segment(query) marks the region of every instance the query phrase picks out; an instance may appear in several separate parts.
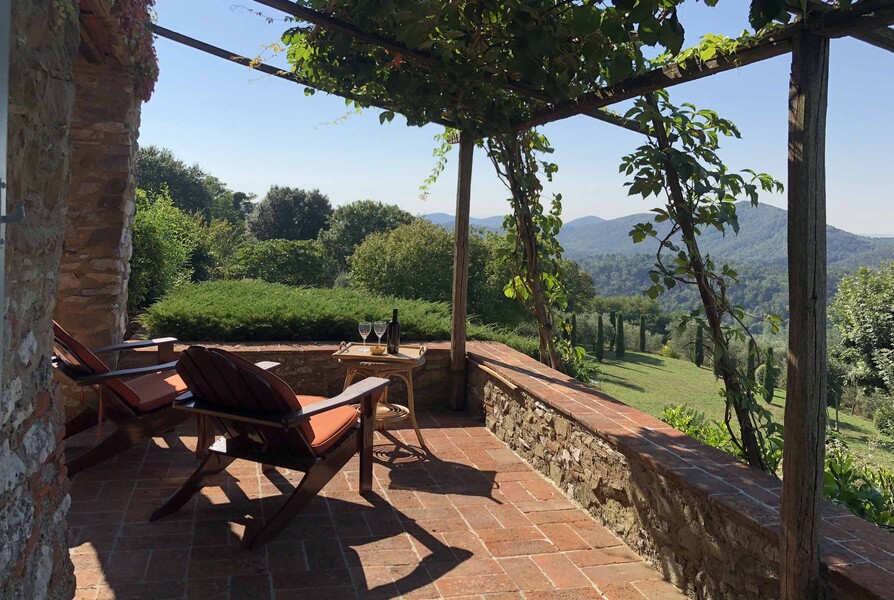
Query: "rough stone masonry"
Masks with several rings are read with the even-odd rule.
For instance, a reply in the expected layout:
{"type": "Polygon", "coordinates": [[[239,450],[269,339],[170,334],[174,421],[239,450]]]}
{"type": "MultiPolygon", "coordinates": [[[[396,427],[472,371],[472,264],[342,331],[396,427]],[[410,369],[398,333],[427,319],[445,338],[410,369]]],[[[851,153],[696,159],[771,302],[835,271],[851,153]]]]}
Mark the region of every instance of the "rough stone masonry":
{"type": "Polygon", "coordinates": [[[0,599],[69,598],[74,590],[73,570],[68,554],[65,517],[70,501],[61,455],[62,413],[53,396],[50,357],[52,349],[51,317],[55,299],[65,219],[65,200],[69,185],[70,140],[69,131],[75,93],[71,70],[79,40],[76,16],[59,11],[56,1],[13,0],[10,63],[10,96],[8,190],[9,206],[24,204],[26,221],[9,226],[6,253],[5,329],[3,342],[3,385],[0,403],[0,599]]]}

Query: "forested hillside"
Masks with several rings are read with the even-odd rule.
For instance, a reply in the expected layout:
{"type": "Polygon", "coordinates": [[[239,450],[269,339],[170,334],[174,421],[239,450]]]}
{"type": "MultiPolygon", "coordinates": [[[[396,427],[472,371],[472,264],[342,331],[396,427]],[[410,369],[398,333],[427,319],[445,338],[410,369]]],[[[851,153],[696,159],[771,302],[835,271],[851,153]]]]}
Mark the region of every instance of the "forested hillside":
{"type": "MultiPolygon", "coordinates": [[[[725,236],[715,229],[702,232],[701,247],[713,255],[741,265],[751,263],[785,266],[787,247],[787,214],[784,210],[765,204],[754,207],[741,202],[738,206],[740,229],[738,234],[729,231],[725,236]]],[[[652,221],[652,215],[643,213],[595,223],[571,222],[580,224],[566,226],[559,236],[568,258],[579,259],[599,254],[613,254],[634,255],[653,253],[658,245],[648,240],[640,244],[633,243],[628,234],[636,223],[652,221]]],[[[828,255],[830,267],[851,270],[861,266],[877,266],[882,262],[894,260],[894,238],[870,238],[849,233],[834,227],[828,227],[828,255]]],[[[667,233],[667,224],[655,226],[660,233],[667,233]]]]}

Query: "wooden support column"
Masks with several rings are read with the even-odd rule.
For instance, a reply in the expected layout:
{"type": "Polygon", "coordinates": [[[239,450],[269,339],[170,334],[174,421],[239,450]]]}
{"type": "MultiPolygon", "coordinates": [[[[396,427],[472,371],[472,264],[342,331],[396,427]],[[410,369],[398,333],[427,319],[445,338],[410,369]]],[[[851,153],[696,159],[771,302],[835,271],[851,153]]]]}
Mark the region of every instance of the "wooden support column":
{"type": "Polygon", "coordinates": [[[455,252],[453,280],[451,345],[451,368],[450,409],[455,410],[464,409],[466,393],[466,342],[469,242],[470,197],[474,147],[475,141],[470,133],[464,132],[460,134],[459,149],[459,161],[455,218],[455,252]]]}
{"type": "Polygon", "coordinates": [[[823,597],[819,569],[819,552],[826,416],[826,383],[827,361],[826,332],[826,262],[825,140],[829,62],[829,40],[803,29],[794,36],[790,85],[788,161],[788,259],[790,318],[783,474],[780,533],[781,600],[803,600],[823,597]]]}

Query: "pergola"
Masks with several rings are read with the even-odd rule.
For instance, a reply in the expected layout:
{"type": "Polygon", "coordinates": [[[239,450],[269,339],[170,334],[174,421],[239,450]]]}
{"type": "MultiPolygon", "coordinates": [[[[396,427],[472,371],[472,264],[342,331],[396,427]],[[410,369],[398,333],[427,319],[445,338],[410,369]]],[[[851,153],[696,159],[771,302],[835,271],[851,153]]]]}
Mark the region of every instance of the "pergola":
{"type": "MultiPolygon", "coordinates": [[[[503,90],[537,106],[533,113],[502,131],[491,131],[484,122],[478,130],[460,133],[456,205],[451,348],[451,406],[462,407],[464,388],[471,175],[476,138],[492,134],[519,131],[582,114],[636,132],[645,133],[640,123],[607,111],[606,107],[636,97],[785,54],[792,53],[789,101],[788,168],[788,258],[790,314],[784,469],[781,520],[781,597],[787,599],[819,597],[819,530],[823,484],[827,356],[826,339],[826,229],[825,140],[830,39],[849,36],[894,53],[894,0],[861,0],[844,9],[815,0],[807,0],[807,10],[796,22],[755,38],[731,52],[705,60],[693,58],[640,73],[573,98],[556,98],[512,76],[498,79],[503,90]]],[[[439,57],[348,21],[284,0],[253,0],[304,22],[345,35],[359,43],[366,44],[433,68],[446,66],[439,57]]],[[[156,25],[152,27],[155,34],[213,55],[308,87],[316,87],[314,81],[156,25]]],[[[339,88],[321,90],[390,111],[390,106],[339,88]]],[[[456,129],[458,124],[445,117],[429,121],[456,129]]]]}

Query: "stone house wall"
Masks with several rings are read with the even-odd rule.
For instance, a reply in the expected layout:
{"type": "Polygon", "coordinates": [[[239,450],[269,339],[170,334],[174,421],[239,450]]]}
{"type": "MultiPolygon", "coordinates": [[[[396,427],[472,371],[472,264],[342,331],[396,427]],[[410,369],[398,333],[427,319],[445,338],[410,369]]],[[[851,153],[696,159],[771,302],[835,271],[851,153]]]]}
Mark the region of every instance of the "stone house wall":
{"type": "MultiPolygon", "coordinates": [[[[652,417],[623,404],[500,344],[476,342],[469,344],[468,400],[471,410],[485,414],[487,426],[501,439],[654,565],[669,580],[694,598],[766,600],[779,597],[778,562],[779,481],[687,436],[652,417]]],[[[865,600],[890,598],[894,573],[894,535],[831,504],[825,504],[822,530],[821,563],[829,599],[865,600]]]]}
{"type": "Polygon", "coordinates": [[[135,93],[133,68],[120,63],[111,56],[96,63],[79,54],[74,66],[76,97],[71,132],[73,142],[71,186],[67,197],[68,219],[65,235],[55,318],[73,335],[90,347],[122,342],[126,321],[127,289],[132,248],[131,234],[135,205],[135,165],[141,102],[135,93]]]}
{"type": "Polygon", "coordinates": [[[52,349],[51,317],[53,312],[65,217],[65,199],[69,184],[70,143],[69,130],[75,91],[71,73],[78,42],[77,20],[59,11],[56,2],[13,0],[10,64],[10,112],[9,125],[8,206],[25,205],[26,221],[8,226],[8,240],[5,255],[6,298],[3,344],[3,387],[0,402],[0,598],[70,598],[74,592],[73,570],[68,553],[65,517],[70,501],[61,454],[62,416],[60,407],[54,402],[50,357],[52,349]]]}

